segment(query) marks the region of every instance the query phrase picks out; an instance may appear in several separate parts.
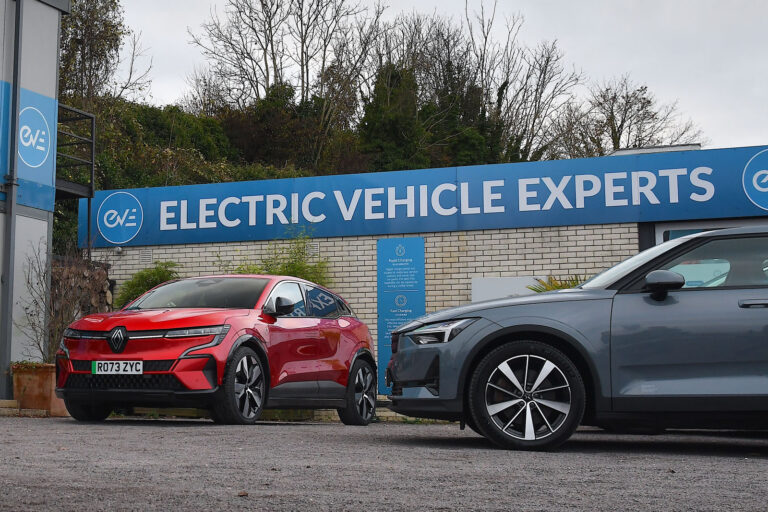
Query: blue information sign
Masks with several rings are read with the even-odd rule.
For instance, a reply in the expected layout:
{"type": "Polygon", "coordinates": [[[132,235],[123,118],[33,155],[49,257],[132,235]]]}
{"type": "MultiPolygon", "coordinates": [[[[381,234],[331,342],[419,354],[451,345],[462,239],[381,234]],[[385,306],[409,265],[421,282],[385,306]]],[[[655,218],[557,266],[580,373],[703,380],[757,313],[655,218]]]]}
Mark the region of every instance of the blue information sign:
{"type": "Polygon", "coordinates": [[[378,354],[379,394],[388,394],[391,390],[385,384],[385,370],[391,356],[391,332],[400,325],[407,323],[425,314],[425,258],[424,239],[419,237],[381,239],[377,241],[377,299],[378,321],[377,325],[378,339],[377,348],[378,354]]]}
{"type": "MultiPolygon", "coordinates": [[[[325,237],[632,222],[648,222],[764,216],[768,211],[768,146],[616,156],[596,158],[315,177],[97,192],[92,211],[94,246],[130,245],[142,246],[288,238],[302,227],[312,236],[325,237]]],[[[33,135],[44,130],[41,119],[30,114],[25,140],[30,143],[23,158],[36,165],[44,155],[33,135]]],[[[85,246],[87,202],[79,203],[80,244],[85,246]]]]}
{"type": "MultiPolygon", "coordinates": [[[[50,211],[54,210],[55,186],[56,134],[58,103],[55,99],[21,88],[18,130],[18,153],[17,157],[18,181],[18,202],[23,205],[50,211]]],[[[0,176],[7,174],[10,115],[10,83],[1,80],[0,85],[0,160],[0,176]]],[[[0,193],[0,200],[5,198],[0,193]]]]}

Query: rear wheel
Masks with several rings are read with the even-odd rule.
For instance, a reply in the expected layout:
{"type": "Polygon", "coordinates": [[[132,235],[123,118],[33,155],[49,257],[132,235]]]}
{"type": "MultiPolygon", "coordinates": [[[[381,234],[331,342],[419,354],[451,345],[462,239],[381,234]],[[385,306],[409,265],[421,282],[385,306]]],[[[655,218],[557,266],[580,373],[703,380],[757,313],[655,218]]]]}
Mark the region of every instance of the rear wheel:
{"type": "Polygon", "coordinates": [[[212,410],[212,417],[216,423],[237,424],[252,424],[256,422],[262,413],[265,395],[266,377],[261,360],[253,350],[247,347],[239,347],[227,363],[222,385],[218,398],[212,410]]]}
{"type": "Polygon", "coordinates": [[[583,381],[577,369],[568,357],[553,347],[537,341],[516,341],[504,345],[492,351],[480,363],[471,377],[469,395],[470,412],[480,433],[496,444],[507,449],[538,450],[553,449],[568,439],[577,428],[582,418],[585,405],[585,395],[583,381]]]}
{"type": "Polygon", "coordinates": [[[107,418],[112,413],[112,407],[105,404],[92,404],[69,399],[65,399],[65,405],[70,415],[78,421],[87,422],[100,422],[107,418]]]}
{"type": "Polygon", "coordinates": [[[374,417],[376,404],[376,389],[373,366],[368,361],[362,360],[357,360],[351,370],[346,392],[346,407],[342,409],[338,409],[338,414],[341,421],[346,425],[357,425],[364,426],[369,424],[374,417]]]}

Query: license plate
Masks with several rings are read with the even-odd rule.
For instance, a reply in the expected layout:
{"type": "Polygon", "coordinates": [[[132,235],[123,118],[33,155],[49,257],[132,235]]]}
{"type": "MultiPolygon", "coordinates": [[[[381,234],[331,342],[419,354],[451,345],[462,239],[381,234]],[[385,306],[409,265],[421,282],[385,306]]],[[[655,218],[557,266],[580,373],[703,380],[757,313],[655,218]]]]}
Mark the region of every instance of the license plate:
{"type": "Polygon", "coordinates": [[[92,374],[143,374],[143,361],[92,361],[92,374]]]}

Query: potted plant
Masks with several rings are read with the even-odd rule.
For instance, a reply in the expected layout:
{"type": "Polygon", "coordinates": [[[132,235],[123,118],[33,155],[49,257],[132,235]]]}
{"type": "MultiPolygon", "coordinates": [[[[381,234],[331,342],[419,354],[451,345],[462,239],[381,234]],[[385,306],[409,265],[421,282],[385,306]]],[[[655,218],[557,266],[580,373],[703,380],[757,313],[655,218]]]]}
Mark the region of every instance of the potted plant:
{"type": "Polygon", "coordinates": [[[52,416],[68,416],[67,411],[62,400],[55,396],[56,376],[55,364],[30,361],[17,361],[10,364],[15,399],[21,409],[45,410],[52,416]]]}

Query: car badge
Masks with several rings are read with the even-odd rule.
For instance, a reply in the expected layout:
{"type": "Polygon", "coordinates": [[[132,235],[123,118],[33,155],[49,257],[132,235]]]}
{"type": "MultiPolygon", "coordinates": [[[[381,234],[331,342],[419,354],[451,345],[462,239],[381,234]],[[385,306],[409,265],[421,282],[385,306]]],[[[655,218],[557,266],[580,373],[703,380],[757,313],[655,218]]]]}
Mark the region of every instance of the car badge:
{"type": "Polygon", "coordinates": [[[108,343],[110,347],[114,353],[121,353],[124,349],[128,338],[126,328],[122,326],[113,328],[108,337],[108,343]]]}

